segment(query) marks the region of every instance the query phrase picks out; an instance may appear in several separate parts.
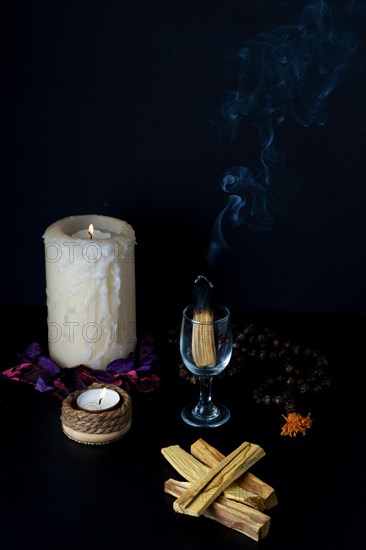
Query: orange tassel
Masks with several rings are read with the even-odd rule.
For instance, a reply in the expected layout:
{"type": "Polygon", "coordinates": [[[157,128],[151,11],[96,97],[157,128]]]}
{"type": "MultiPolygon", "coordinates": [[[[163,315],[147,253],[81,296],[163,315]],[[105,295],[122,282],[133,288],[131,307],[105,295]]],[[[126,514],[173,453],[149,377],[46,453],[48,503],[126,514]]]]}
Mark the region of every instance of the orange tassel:
{"type": "Polygon", "coordinates": [[[286,436],[286,435],[291,436],[295,436],[299,433],[305,434],[307,429],[311,427],[313,421],[310,417],[310,413],[305,417],[296,412],[291,412],[287,416],[282,415],[286,422],[281,431],[281,435],[286,436]]]}

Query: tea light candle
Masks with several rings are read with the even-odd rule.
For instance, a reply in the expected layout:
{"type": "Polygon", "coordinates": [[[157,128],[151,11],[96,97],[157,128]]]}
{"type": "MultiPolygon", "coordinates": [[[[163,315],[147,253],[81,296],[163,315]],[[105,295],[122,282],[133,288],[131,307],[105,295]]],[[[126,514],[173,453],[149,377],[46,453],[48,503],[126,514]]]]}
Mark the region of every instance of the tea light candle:
{"type": "Polygon", "coordinates": [[[135,235],[133,228],[126,222],[115,218],[98,215],[69,216],[56,222],[47,228],[43,236],[45,248],[47,307],[48,311],[48,347],[51,358],[62,367],[67,368],[82,364],[95,369],[104,369],[113,360],[126,357],[136,348],[135,269],[134,257],[135,235]]]}
{"type": "Polygon", "coordinates": [[[83,391],[76,390],[63,399],[61,417],[62,429],[69,438],[77,442],[90,445],[99,445],[118,440],[126,434],[131,428],[132,410],[132,402],[129,393],[121,388],[114,385],[106,385],[95,383],[83,391]]]}
{"type": "Polygon", "coordinates": [[[77,405],[82,409],[88,411],[102,411],[107,410],[117,405],[120,400],[119,394],[115,391],[104,387],[103,389],[93,389],[87,390],[79,395],[77,398],[77,405]]]}

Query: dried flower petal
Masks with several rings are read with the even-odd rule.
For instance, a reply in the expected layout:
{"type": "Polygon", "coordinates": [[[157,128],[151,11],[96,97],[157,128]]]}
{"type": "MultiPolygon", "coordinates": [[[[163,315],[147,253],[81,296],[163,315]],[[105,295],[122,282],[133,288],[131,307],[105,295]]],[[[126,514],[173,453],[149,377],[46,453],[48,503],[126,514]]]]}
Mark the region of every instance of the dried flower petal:
{"type": "Polygon", "coordinates": [[[33,343],[29,345],[26,349],[23,355],[29,359],[34,359],[40,355],[41,353],[41,348],[39,344],[40,343],[34,342],[33,343]]]}
{"type": "Polygon", "coordinates": [[[304,436],[306,432],[311,426],[313,421],[310,417],[310,413],[305,417],[296,412],[291,412],[286,416],[282,415],[286,422],[281,431],[281,435],[295,436],[299,433],[302,433],[304,436]]]}
{"type": "Polygon", "coordinates": [[[106,371],[109,372],[126,373],[130,371],[134,368],[135,363],[135,359],[133,354],[131,353],[127,358],[123,358],[117,359],[113,361],[106,367],[106,371]]]}
{"type": "Polygon", "coordinates": [[[44,392],[49,391],[54,389],[54,387],[52,386],[48,386],[45,380],[40,376],[37,380],[34,388],[41,392],[44,392]]]}
{"type": "Polygon", "coordinates": [[[122,358],[112,361],[105,370],[99,369],[93,369],[85,365],[79,365],[72,368],[61,368],[49,357],[41,354],[41,349],[39,343],[33,343],[21,354],[16,355],[22,359],[22,363],[0,373],[0,377],[32,384],[38,391],[43,392],[52,390],[55,396],[62,399],[75,390],[84,389],[95,382],[100,382],[124,387],[128,391],[135,387],[138,391],[145,392],[151,391],[159,386],[160,380],[154,373],[144,377],[140,375],[150,370],[156,360],[154,339],[147,337],[141,343],[139,357],[132,353],[126,358],[122,358]]]}
{"type": "Polygon", "coordinates": [[[145,393],[147,393],[153,391],[159,387],[160,385],[160,378],[156,375],[153,374],[148,377],[144,377],[140,378],[136,381],[136,386],[140,392],[145,393]]]}
{"type": "Polygon", "coordinates": [[[40,355],[37,360],[37,364],[43,369],[47,371],[52,374],[57,374],[60,372],[60,368],[50,357],[42,355],[40,355]]]}

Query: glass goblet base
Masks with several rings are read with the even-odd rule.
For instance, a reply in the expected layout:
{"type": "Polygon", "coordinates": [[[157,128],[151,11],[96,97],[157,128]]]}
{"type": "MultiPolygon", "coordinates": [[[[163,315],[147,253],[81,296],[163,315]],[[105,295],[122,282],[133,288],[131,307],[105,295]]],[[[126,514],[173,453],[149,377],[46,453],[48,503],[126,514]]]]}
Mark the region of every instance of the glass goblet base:
{"type": "Polygon", "coordinates": [[[185,423],[191,426],[205,428],[216,427],[220,426],[224,424],[229,420],[230,416],[230,411],[224,405],[220,404],[216,404],[211,407],[210,413],[200,414],[197,404],[196,406],[191,405],[185,406],[181,412],[181,416],[185,423]]]}

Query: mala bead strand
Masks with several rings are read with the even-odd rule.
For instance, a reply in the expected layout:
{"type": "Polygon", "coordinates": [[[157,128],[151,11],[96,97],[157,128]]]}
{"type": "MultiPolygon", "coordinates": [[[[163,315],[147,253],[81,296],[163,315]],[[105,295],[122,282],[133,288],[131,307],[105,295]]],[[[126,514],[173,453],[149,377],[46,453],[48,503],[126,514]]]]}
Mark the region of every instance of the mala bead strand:
{"type": "Polygon", "coordinates": [[[303,416],[297,412],[294,396],[297,394],[301,396],[308,394],[318,394],[331,385],[331,377],[325,373],[329,363],[325,355],[319,350],[304,349],[286,339],[281,340],[278,334],[266,329],[262,329],[254,324],[250,324],[237,336],[235,349],[244,356],[262,362],[266,362],[273,375],[266,378],[265,382],[259,385],[252,393],[256,404],[270,406],[274,405],[283,407],[284,412],[283,417],[286,421],[281,430],[281,436],[295,436],[299,434],[305,435],[313,423],[310,414],[303,416]],[[275,371],[278,375],[274,376],[275,371]]]}

